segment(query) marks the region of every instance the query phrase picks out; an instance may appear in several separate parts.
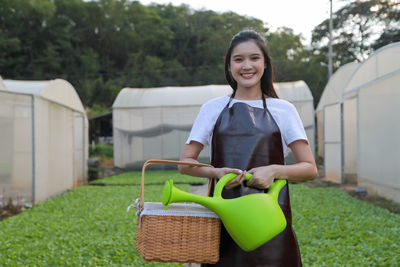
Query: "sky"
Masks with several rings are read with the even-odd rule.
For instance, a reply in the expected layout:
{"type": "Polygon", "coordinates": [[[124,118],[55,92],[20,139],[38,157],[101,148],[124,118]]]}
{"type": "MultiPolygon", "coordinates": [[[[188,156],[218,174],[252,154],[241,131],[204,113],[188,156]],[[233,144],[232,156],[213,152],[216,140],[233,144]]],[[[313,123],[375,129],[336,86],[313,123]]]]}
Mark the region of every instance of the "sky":
{"type": "MultiPolygon", "coordinates": [[[[293,29],[295,34],[301,34],[304,39],[304,44],[309,44],[311,40],[311,32],[313,28],[329,17],[330,5],[330,0],[244,0],[240,1],[230,0],[139,0],[142,4],[147,5],[151,3],[166,4],[171,3],[176,6],[184,3],[196,10],[204,8],[205,9],[220,12],[232,11],[238,14],[253,17],[261,20],[266,23],[272,31],[284,26],[293,29]]],[[[343,0],[333,0],[333,12],[344,5],[343,0]]]]}

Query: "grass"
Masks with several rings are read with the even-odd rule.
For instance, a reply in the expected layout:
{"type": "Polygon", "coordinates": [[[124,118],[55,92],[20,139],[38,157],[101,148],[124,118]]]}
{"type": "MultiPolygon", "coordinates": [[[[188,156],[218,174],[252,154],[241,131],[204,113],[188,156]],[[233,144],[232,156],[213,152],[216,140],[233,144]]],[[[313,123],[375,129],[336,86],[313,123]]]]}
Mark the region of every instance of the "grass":
{"type": "MultiPolygon", "coordinates": [[[[174,180],[174,184],[202,184],[206,182],[205,178],[194,177],[186,175],[182,175],[177,171],[173,170],[169,171],[164,171],[157,170],[153,171],[145,171],[145,185],[163,185],[167,180],[172,179],[174,180]]],[[[122,173],[122,174],[101,179],[90,182],[91,185],[141,185],[141,171],[132,171],[130,172],[122,173]]]]}
{"type": "MultiPolygon", "coordinates": [[[[120,266],[124,265],[137,266],[156,266],[158,263],[145,263],[135,249],[135,239],[136,221],[135,210],[127,213],[126,209],[139,196],[139,187],[135,186],[84,186],[74,189],[64,195],[44,202],[16,216],[8,218],[0,223],[0,266],[120,266]]],[[[160,201],[160,195],[162,191],[162,186],[151,186],[145,190],[146,201],[160,201]]],[[[180,185],[181,189],[190,190],[190,185],[180,185]]]]}
{"type": "Polygon", "coordinates": [[[388,210],[394,213],[400,214],[400,204],[394,201],[375,194],[369,194],[371,193],[363,194],[358,194],[354,192],[354,187],[335,183],[319,179],[303,182],[303,184],[313,188],[321,187],[325,188],[328,187],[332,187],[337,188],[347,193],[351,196],[363,201],[364,202],[368,202],[374,205],[388,210]]]}
{"type": "Polygon", "coordinates": [[[400,215],[359,200],[336,188],[331,187],[325,188],[312,188],[302,185],[291,186],[292,208],[294,220],[293,224],[299,243],[305,266],[400,266],[400,219],[400,215]]]}
{"type": "MultiPolygon", "coordinates": [[[[126,209],[138,197],[139,187],[136,182],[140,178],[139,173],[132,173],[105,179],[111,186],[84,186],[76,188],[61,196],[44,202],[18,215],[6,219],[0,222],[0,266],[177,266],[181,264],[145,263],[135,249],[136,216],[134,211],[127,213],[126,209]]],[[[400,235],[400,215],[358,200],[335,188],[312,188],[302,185],[291,185],[291,194],[293,223],[300,246],[304,266],[400,266],[400,235]]],[[[174,171],[155,171],[146,173],[145,201],[160,201],[162,189],[161,180],[171,176],[175,180],[191,181],[181,177],[174,171]]],[[[190,184],[178,184],[179,189],[190,191],[190,184]]]]}
{"type": "Polygon", "coordinates": [[[109,159],[113,158],[113,147],[112,145],[100,144],[96,144],[94,148],[90,145],[89,148],[89,157],[93,157],[95,156],[107,159],[109,159]]]}

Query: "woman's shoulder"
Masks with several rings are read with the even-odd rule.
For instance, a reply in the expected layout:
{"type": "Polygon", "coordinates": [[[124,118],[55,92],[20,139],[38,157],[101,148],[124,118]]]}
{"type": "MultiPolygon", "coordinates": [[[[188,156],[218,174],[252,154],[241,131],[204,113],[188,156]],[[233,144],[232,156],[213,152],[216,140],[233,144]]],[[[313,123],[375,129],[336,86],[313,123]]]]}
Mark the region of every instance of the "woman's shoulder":
{"type": "Polygon", "coordinates": [[[296,110],[294,105],[290,102],[286,100],[282,99],[274,98],[268,98],[269,106],[271,109],[275,109],[281,111],[287,111],[289,112],[293,110],[296,110]]]}
{"type": "Polygon", "coordinates": [[[220,97],[214,98],[209,100],[205,103],[202,105],[202,109],[211,110],[218,110],[222,107],[223,107],[227,104],[229,100],[229,96],[222,96],[220,97]]]}

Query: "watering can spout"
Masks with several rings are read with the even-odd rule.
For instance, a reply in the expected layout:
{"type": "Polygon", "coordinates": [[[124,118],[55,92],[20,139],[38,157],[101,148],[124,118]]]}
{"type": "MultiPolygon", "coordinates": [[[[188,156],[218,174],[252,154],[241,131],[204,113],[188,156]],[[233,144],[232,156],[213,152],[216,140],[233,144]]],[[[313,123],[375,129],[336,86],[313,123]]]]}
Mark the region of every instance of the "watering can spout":
{"type": "Polygon", "coordinates": [[[215,204],[212,202],[212,198],[199,195],[186,192],[181,190],[177,188],[173,185],[173,181],[171,178],[171,180],[165,182],[162,199],[163,206],[164,204],[164,209],[168,209],[168,207],[170,203],[181,202],[194,202],[202,205],[212,210],[216,208],[215,207],[211,207],[215,204]]]}
{"type": "MultiPolygon", "coordinates": [[[[286,219],[281,209],[278,204],[278,197],[280,190],[284,187],[287,182],[286,180],[276,180],[270,187],[268,193],[259,193],[247,195],[232,199],[223,199],[221,195],[222,190],[226,183],[235,178],[236,174],[230,173],[220,179],[215,188],[213,197],[208,197],[190,193],[180,190],[173,186],[173,181],[170,180],[165,183],[162,200],[166,210],[170,203],[179,202],[195,202],[204,206],[215,212],[221,219],[228,232],[236,243],[245,251],[251,251],[265,243],[284,230],[286,226],[286,219]]],[[[252,175],[247,175],[246,180],[250,179],[252,175]]]]}

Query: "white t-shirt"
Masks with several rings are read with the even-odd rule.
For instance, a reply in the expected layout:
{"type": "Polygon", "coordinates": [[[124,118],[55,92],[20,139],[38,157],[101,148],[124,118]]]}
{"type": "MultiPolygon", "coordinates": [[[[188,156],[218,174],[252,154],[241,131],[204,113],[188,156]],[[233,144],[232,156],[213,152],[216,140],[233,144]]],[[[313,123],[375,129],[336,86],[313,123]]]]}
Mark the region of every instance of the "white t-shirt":
{"type": "MultiPolygon", "coordinates": [[[[285,157],[288,153],[288,149],[287,146],[291,143],[297,140],[304,140],[308,141],[302,122],[294,105],[285,100],[273,98],[267,98],[266,101],[267,107],[278,126],[280,130],[282,138],[283,150],[285,157]]],[[[229,101],[230,97],[228,96],[222,96],[224,97],[214,98],[203,104],[192,127],[192,129],[186,144],[188,144],[192,141],[196,141],[206,146],[211,144],[212,136],[215,123],[220,114],[229,101]]],[[[263,108],[263,100],[245,100],[231,99],[230,108],[234,103],[241,102],[256,108],[263,108]]]]}

